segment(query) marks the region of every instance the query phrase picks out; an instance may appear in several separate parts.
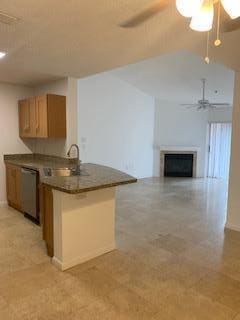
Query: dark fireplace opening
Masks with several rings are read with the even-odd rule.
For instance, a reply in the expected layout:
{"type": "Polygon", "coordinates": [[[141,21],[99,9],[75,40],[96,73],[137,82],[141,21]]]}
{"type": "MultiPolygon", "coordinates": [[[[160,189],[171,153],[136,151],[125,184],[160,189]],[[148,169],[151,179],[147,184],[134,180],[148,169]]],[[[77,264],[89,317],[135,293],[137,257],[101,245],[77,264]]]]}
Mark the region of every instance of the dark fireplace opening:
{"type": "Polygon", "coordinates": [[[164,169],[164,176],[167,177],[193,177],[193,154],[165,154],[164,169]]]}

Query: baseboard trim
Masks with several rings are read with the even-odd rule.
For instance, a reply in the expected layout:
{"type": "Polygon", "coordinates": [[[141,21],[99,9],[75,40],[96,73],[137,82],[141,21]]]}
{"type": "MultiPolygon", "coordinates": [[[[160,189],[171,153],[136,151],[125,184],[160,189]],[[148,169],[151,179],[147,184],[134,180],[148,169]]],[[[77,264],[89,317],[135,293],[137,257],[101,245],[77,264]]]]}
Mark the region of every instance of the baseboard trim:
{"type": "Polygon", "coordinates": [[[6,201],[0,201],[0,208],[6,208],[8,206],[8,202],[6,201]]]}
{"type": "Polygon", "coordinates": [[[226,229],[230,229],[231,230],[240,232],[240,226],[238,226],[228,223],[226,223],[225,226],[226,229]]]}
{"type": "Polygon", "coordinates": [[[54,256],[52,259],[52,264],[59,269],[59,270],[64,271],[77,265],[88,261],[96,257],[100,256],[104,254],[112,251],[116,249],[116,245],[115,243],[113,244],[108,246],[94,251],[86,255],[82,256],[80,256],[72,260],[67,262],[63,262],[54,256]]]}

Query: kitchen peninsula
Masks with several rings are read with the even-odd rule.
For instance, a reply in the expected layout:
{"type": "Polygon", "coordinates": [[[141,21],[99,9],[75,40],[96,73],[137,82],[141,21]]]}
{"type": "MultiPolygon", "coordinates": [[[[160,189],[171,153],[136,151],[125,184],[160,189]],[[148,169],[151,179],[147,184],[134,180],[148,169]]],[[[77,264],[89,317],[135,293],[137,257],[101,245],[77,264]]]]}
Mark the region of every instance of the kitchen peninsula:
{"type": "Polygon", "coordinates": [[[6,166],[14,166],[17,168],[26,168],[35,170],[39,172],[40,186],[40,214],[43,227],[43,237],[47,244],[48,252],[52,259],[53,264],[62,270],[65,270],[100,255],[115,249],[115,198],[116,186],[124,184],[133,183],[137,181],[135,178],[117,170],[108,167],[95,164],[83,164],[81,167],[81,174],[78,176],[57,176],[59,175],[48,176],[45,169],[60,170],[75,166],[73,159],[54,157],[35,154],[28,155],[7,155],[4,157],[6,166]]]}

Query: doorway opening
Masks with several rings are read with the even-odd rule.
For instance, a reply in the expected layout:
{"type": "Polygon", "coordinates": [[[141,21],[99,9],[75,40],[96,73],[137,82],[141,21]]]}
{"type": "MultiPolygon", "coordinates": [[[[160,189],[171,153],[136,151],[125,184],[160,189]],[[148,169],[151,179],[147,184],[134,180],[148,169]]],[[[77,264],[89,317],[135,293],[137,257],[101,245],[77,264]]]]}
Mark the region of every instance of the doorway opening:
{"type": "Polygon", "coordinates": [[[221,123],[214,122],[210,123],[209,146],[209,150],[208,173],[208,178],[229,179],[230,160],[231,146],[231,141],[232,123],[221,123]]]}

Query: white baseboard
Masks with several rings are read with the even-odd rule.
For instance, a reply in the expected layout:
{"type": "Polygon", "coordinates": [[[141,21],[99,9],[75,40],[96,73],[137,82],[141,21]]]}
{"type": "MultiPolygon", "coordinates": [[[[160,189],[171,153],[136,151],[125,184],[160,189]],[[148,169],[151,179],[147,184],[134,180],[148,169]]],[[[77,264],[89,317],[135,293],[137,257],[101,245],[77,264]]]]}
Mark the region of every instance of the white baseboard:
{"type": "Polygon", "coordinates": [[[8,202],[6,201],[0,201],[0,208],[6,208],[8,206],[8,202]]]}
{"type": "Polygon", "coordinates": [[[77,265],[88,261],[94,258],[104,254],[112,251],[116,249],[116,245],[115,243],[113,244],[108,246],[94,251],[89,253],[89,254],[82,256],[80,256],[70,261],[67,261],[63,262],[54,256],[52,259],[52,264],[60,270],[63,271],[73,267],[77,265]]]}
{"type": "Polygon", "coordinates": [[[228,223],[226,223],[225,226],[226,229],[228,229],[240,232],[240,226],[238,226],[228,223]]]}
{"type": "Polygon", "coordinates": [[[58,269],[63,271],[62,266],[62,264],[60,260],[59,260],[55,257],[53,257],[52,260],[52,264],[58,269]]]}

